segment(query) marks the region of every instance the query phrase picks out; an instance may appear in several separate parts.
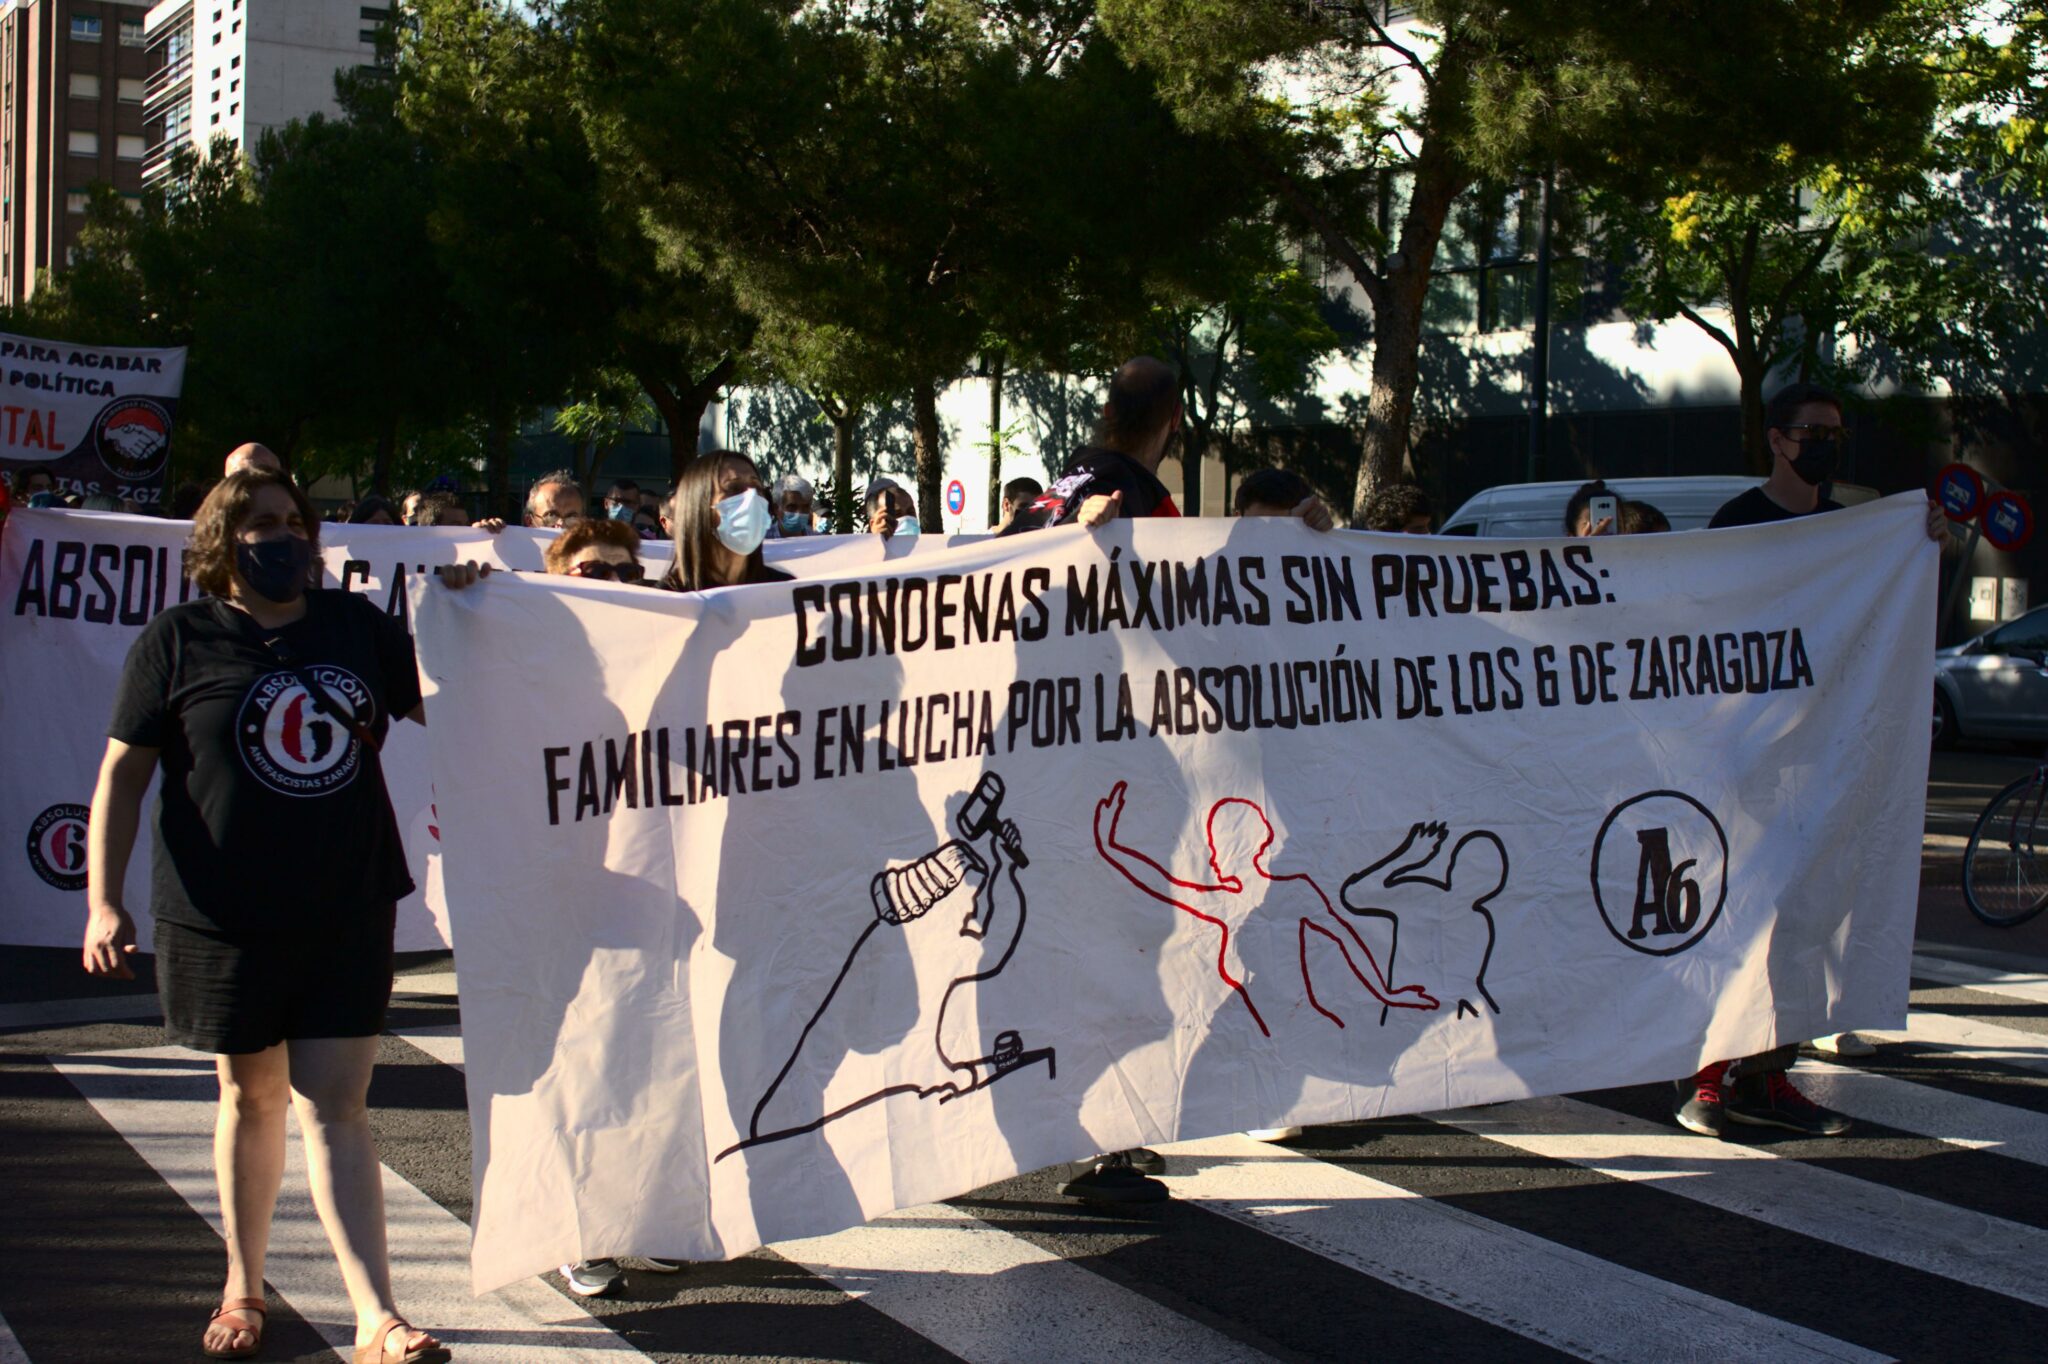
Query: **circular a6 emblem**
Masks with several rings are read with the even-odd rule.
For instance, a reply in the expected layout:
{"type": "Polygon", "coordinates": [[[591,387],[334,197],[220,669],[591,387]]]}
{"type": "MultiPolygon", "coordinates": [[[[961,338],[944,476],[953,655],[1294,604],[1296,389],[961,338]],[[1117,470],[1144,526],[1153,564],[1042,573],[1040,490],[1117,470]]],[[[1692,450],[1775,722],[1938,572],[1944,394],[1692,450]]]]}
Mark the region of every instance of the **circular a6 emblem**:
{"type": "MultiPolygon", "coordinates": [[[[263,676],[247,694],[237,720],[237,743],[247,767],[262,783],[281,794],[300,797],[321,796],[343,788],[359,774],[363,759],[361,743],[347,724],[320,711],[314,697],[292,671],[279,671],[263,676]]],[[[309,665],[305,669],[325,690],[334,703],[348,708],[354,720],[367,722],[373,710],[368,688],[352,673],[332,665],[309,665]]]]}
{"type": "Polygon", "coordinates": [[[1716,923],[1726,901],[1728,848],[1725,832],[1711,811],[1697,800],[1681,792],[1662,790],[1643,793],[1619,804],[1604,820],[1593,848],[1591,876],[1595,901],[1610,932],[1624,945],[1648,955],[1671,956],[1695,946],[1716,923]]]}
{"type": "Polygon", "coordinates": [[[32,823],[27,842],[27,853],[31,867],[42,880],[61,891],[72,892],[84,889],[87,883],[87,849],[88,807],[76,804],[58,804],[45,809],[32,823]]]}

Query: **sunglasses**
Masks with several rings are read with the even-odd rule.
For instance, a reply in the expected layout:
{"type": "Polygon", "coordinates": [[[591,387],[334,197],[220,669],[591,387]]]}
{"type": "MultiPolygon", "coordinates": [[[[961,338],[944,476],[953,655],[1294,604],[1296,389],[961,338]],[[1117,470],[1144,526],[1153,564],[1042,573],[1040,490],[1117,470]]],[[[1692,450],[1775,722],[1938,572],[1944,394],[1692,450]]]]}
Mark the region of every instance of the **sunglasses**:
{"type": "Polygon", "coordinates": [[[1778,428],[1797,439],[1830,440],[1839,444],[1847,441],[1850,432],[1844,427],[1836,425],[1793,424],[1778,428]]]}
{"type": "Polygon", "coordinates": [[[613,564],[600,560],[590,560],[571,565],[566,575],[580,578],[635,584],[644,581],[645,573],[643,566],[637,563],[613,564]]]}

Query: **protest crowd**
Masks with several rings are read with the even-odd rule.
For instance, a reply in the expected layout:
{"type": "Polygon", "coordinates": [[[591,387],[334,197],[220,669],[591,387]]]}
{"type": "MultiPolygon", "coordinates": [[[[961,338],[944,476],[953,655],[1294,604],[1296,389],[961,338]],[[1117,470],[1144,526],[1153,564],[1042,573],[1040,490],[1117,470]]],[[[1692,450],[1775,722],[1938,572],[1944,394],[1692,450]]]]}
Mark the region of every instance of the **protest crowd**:
{"type": "MultiPolygon", "coordinates": [[[[322,586],[320,514],[271,451],[250,443],[228,454],[218,483],[175,489],[166,510],[193,523],[185,569],[205,595],[156,615],[128,655],[91,809],[84,970],[129,979],[135,954],[153,951],[168,1041],[215,1056],[221,1093],[214,1154],[228,1254],[227,1286],[202,1342],[209,1358],[251,1358],[263,1347],[265,1248],[284,1170],[286,1113],[295,1108],[305,1133],[313,1197],[357,1314],[356,1360],[428,1364],[454,1356],[395,1302],[366,1096],[393,983],[393,905],[414,886],[375,756],[393,722],[428,720],[407,627],[361,597],[322,586]],[[281,668],[302,680],[327,736],[354,732],[373,776],[306,800],[279,795],[233,758],[240,700],[254,681],[281,668]],[[143,794],[159,775],[163,792],[152,830],[154,943],[140,943],[120,890],[143,823],[143,794]],[[343,667],[369,689],[369,706],[330,697],[322,666],[343,667]],[[273,918],[285,894],[310,929],[281,930],[273,918]]],[[[524,501],[524,524],[557,533],[544,551],[547,574],[683,594],[790,580],[763,555],[767,540],[818,535],[826,518],[814,485],[792,472],[774,478],[741,451],[713,450],[690,461],[667,493],[619,478],[598,495],[563,470],[535,479],[524,501]],[[665,567],[642,551],[659,542],[669,547],[665,567]]],[[[1072,451],[1049,486],[1021,477],[1002,485],[996,537],[1183,514],[1157,471],[1175,451],[1185,416],[1172,367],[1142,356],[1116,370],[1092,440],[1072,451]]],[[[1777,392],[1766,408],[1771,475],[1718,510],[1713,528],[1785,523],[1839,509],[1826,494],[1846,434],[1837,396],[1801,383],[1777,392]]],[[[1849,1121],[1807,1098],[1785,1075],[1799,1048],[1790,1044],[1758,1056],[1724,1058],[1673,1082],[1672,1120],[1691,1133],[1722,1139],[1744,1125],[1832,1135],[1849,1121]]],[[[1079,1202],[1124,1205],[1168,1199],[1159,1153],[1144,1149],[1075,1155],[1061,1191],[1079,1202]]],[[[1265,467],[1237,483],[1235,516],[1297,518],[1318,532],[1339,530],[1337,517],[1297,471],[1265,467]]],[[[1669,533],[1665,515],[1594,480],[1572,494],[1556,534],[1577,537],[1669,533]]],[[[364,496],[335,516],[353,525],[469,526],[456,485],[446,480],[394,497],[364,496]]],[[[1431,536],[1439,516],[1418,487],[1382,486],[1354,531],[1431,536]]],[[[875,479],[858,498],[858,522],[870,536],[919,535],[915,499],[893,480],[875,479]]],[[[143,509],[106,498],[67,498],[48,469],[29,466],[11,477],[12,505],[137,514],[143,509]]],[[[561,1267],[570,1289],[589,1296],[612,1290],[625,1272],[616,1258],[595,1257],[561,1267]]],[[[444,567],[439,590],[489,592],[489,568],[444,567]]],[[[1850,1033],[1811,1041],[1824,1054],[1866,1055],[1871,1044],[1850,1033]]],[[[1930,503],[1927,535],[1947,541],[1942,514],[1930,503]]],[[[649,1272],[675,1273],[683,1261],[641,1259],[649,1272]]],[[[1247,1135],[1285,1142],[1300,1129],[1274,1128],[1247,1135]]]]}

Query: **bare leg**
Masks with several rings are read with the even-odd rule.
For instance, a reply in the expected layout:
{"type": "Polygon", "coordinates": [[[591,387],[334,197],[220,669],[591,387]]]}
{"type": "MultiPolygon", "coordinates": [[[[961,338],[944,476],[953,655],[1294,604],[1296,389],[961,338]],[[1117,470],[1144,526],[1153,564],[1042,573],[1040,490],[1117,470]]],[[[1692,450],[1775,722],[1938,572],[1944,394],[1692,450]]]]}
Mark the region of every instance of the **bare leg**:
{"type": "MultiPolygon", "coordinates": [[[[214,1148],[215,1165],[228,1257],[225,1299],[262,1298],[268,1238],[285,1162],[285,1125],[290,1093],[286,1049],[281,1044],[257,1053],[216,1056],[220,1093],[214,1148]]],[[[208,1330],[207,1341],[218,1349],[247,1346],[246,1334],[222,1320],[208,1330]]]]}
{"type": "Polygon", "coordinates": [[[367,1117],[366,1097],[377,1048],[377,1037],[336,1039],[302,1039],[289,1042],[291,1081],[305,1144],[311,1194],[338,1261],[357,1319],[357,1345],[372,1343],[378,1326],[397,1316],[390,1280],[380,1166],[367,1117]]]}

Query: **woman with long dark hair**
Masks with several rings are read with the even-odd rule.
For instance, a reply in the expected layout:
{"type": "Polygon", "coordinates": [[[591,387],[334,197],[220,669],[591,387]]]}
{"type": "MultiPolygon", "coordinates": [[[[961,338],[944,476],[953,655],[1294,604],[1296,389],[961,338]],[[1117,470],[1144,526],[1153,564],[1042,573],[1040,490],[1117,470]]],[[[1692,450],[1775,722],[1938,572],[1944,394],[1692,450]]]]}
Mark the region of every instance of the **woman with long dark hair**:
{"type": "Polygon", "coordinates": [[[377,754],[393,717],[424,719],[412,642],[404,626],[359,594],[319,589],[318,514],[285,475],[259,470],[226,476],[196,512],[186,570],[207,596],[160,612],[141,632],[126,661],[90,813],[86,971],[131,979],[136,930],[122,897],[145,788],[161,767],[151,881],[156,967],[168,1041],[214,1054],[221,1093],[214,1148],[228,1259],[227,1286],[200,1345],[209,1358],[249,1358],[260,1350],[265,1321],[264,1258],[285,1161],[286,1110],[297,1107],[312,1194],[357,1315],[355,1364],[440,1364],[451,1352],[406,1322],[392,1302],[380,1164],[367,1118],[366,1096],[392,984],[394,905],[413,889],[377,754]]]}
{"type": "Polygon", "coordinates": [[[789,581],[792,575],[766,565],[761,547],[772,519],[765,485],[753,460],[737,452],[722,450],[701,454],[685,467],[663,516],[674,542],[674,559],[660,585],[670,591],[695,591],[729,585],[789,581]]]}

